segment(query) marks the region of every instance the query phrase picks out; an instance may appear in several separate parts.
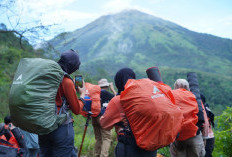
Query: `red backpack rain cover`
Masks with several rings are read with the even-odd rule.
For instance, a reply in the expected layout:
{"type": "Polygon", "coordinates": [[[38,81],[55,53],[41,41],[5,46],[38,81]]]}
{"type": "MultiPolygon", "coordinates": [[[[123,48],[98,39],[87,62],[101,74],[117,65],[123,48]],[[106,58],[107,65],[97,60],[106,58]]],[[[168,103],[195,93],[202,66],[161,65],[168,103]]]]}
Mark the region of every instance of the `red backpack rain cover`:
{"type": "Polygon", "coordinates": [[[132,131],[135,137],[137,145],[141,148],[146,150],[153,151],[157,149],[168,145],[174,141],[181,128],[183,120],[183,114],[180,109],[180,108],[175,105],[175,101],[169,86],[155,82],[149,79],[131,80],[131,79],[126,82],[125,89],[121,94],[120,101],[124,110],[132,131]]]}
{"type": "Polygon", "coordinates": [[[183,112],[184,120],[179,136],[176,140],[181,141],[188,139],[192,137],[196,136],[196,135],[198,128],[196,125],[196,124],[198,121],[198,115],[197,117],[198,110],[198,106],[195,95],[191,92],[180,88],[181,89],[172,90],[173,96],[174,94],[176,104],[181,110],[183,112]]]}
{"type": "MultiPolygon", "coordinates": [[[[87,83],[86,81],[85,86],[87,91],[88,89],[89,95],[89,97],[92,99],[91,112],[94,113],[90,116],[95,117],[96,117],[100,114],[101,108],[100,96],[101,90],[100,86],[91,84],[92,83],[87,83]]],[[[81,112],[80,112],[83,116],[87,117],[87,113],[85,111],[81,110],[81,112]]]]}

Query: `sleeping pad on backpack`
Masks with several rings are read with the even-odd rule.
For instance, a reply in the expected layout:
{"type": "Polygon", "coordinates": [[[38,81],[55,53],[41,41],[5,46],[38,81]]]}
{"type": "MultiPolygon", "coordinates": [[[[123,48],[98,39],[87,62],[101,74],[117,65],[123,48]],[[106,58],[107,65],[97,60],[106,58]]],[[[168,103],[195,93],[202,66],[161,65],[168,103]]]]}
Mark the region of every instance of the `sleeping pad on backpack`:
{"type": "Polygon", "coordinates": [[[10,113],[13,123],[18,127],[28,132],[35,133],[40,135],[49,133],[56,129],[60,125],[66,120],[67,116],[66,114],[56,115],[56,109],[55,100],[58,88],[64,76],[64,72],[59,65],[59,64],[54,61],[46,59],[36,58],[25,58],[21,59],[16,72],[14,78],[10,91],[9,98],[9,105],[10,113]]]}

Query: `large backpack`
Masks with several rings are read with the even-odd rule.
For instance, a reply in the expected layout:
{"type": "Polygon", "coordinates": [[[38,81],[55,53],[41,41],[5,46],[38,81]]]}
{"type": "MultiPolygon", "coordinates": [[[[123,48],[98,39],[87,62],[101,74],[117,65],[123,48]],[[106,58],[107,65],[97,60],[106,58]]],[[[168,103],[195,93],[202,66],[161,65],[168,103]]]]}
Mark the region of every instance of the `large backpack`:
{"type": "Polygon", "coordinates": [[[120,101],[124,110],[132,131],[136,140],[136,144],[141,148],[146,150],[153,151],[157,149],[168,145],[175,140],[177,135],[181,128],[183,119],[183,114],[179,108],[174,103],[173,96],[170,87],[164,84],[161,84],[148,79],[133,80],[131,79],[126,82],[125,89],[120,96],[120,101]]]}
{"type": "Polygon", "coordinates": [[[184,120],[181,130],[177,139],[175,140],[182,141],[188,139],[192,137],[196,136],[196,135],[198,128],[196,125],[198,121],[198,115],[197,117],[198,111],[198,106],[195,95],[191,92],[180,88],[181,89],[172,90],[173,96],[174,94],[176,104],[181,110],[183,112],[184,120]]]}
{"type": "Polygon", "coordinates": [[[65,74],[59,65],[59,64],[54,61],[46,59],[36,58],[25,58],[21,59],[16,72],[14,78],[10,91],[9,98],[9,105],[10,113],[12,120],[15,125],[28,132],[35,133],[40,135],[49,133],[56,129],[60,125],[67,120],[67,114],[56,115],[56,107],[55,100],[59,86],[62,81],[65,74]]]}
{"type": "MultiPolygon", "coordinates": [[[[99,115],[101,111],[101,107],[100,96],[101,90],[100,86],[89,83],[86,82],[85,85],[86,90],[88,90],[89,95],[87,95],[91,98],[92,104],[91,102],[90,110],[92,113],[92,115],[90,116],[95,117],[99,116],[99,115]]],[[[80,113],[84,116],[86,117],[88,116],[87,112],[86,112],[82,110],[81,111],[80,113]]]]}

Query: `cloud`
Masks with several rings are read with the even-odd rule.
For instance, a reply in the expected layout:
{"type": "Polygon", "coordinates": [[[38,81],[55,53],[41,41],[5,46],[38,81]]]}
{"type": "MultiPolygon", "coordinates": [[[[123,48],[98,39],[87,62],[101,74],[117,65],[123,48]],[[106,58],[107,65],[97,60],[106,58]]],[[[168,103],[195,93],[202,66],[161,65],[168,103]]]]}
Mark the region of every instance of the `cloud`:
{"type": "Polygon", "coordinates": [[[58,23],[62,23],[66,21],[66,22],[69,21],[73,21],[74,23],[74,21],[90,19],[94,19],[98,17],[99,16],[98,14],[88,13],[76,11],[71,10],[59,9],[61,10],[57,10],[53,12],[50,12],[45,15],[43,15],[41,19],[44,24],[58,23]]]}
{"type": "Polygon", "coordinates": [[[224,17],[218,20],[218,23],[221,24],[231,26],[232,29],[232,16],[227,16],[225,17],[224,17]]]}
{"type": "Polygon", "coordinates": [[[21,14],[21,17],[25,17],[21,20],[28,21],[32,21],[36,20],[40,21],[40,23],[44,25],[57,24],[61,24],[68,21],[68,22],[72,22],[85,19],[94,19],[100,16],[99,15],[99,14],[90,13],[86,12],[82,12],[72,9],[69,7],[75,4],[76,5],[78,0],[29,0],[17,0],[16,2],[16,6],[15,8],[17,13],[21,14]]]}
{"type": "MultiPolygon", "coordinates": [[[[156,16],[156,13],[151,9],[137,5],[136,5],[135,1],[137,0],[112,0],[110,1],[109,1],[102,5],[102,9],[103,11],[102,15],[103,14],[116,13],[126,9],[133,9],[138,10],[142,12],[144,12],[148,14],[156,16]]],[[[161,2],[165,0],[148,0],[150,4],[151,3],[153,5],[161,2]]]]}
{"type": "Polygon", "coordinates": [[[133,5],[131,3],[134,1],[132,0],[112,0],[110,1],[106,2],[108,3],[103,4],[102,9],[109,12],[117,12],[125,9],[132,8],[133,5]]]}
{"type": "Polygon", "coordinates": [[[37,18],[43,15],[49,14],[52,12],[62,10],[62,8],[64,8],[68,6],[76,0],[38,0],[17,0],[16,3],[15,8],[17,12],[21,12],[21,14],[27,16],[25,17],[37,18]]]}
{"type": "Polygon", "coordinates": [[[23,9],[27,8],[29,10],[33,10],[35,12],[48,11],[46,10],[57,9],[62,8],[68,6],[72,3],[76,1],[74,0],[38,0],[40,1],[36,0],[17,0],[16,3],[17,5],[21,5],[21,7],[25,8],[23,9]]]}

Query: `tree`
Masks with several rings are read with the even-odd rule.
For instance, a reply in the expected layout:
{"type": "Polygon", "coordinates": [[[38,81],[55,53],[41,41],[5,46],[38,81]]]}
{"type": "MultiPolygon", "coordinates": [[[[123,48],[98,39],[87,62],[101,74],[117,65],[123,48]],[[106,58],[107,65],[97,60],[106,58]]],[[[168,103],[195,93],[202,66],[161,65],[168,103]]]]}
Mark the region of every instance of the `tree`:
{"type": "Polygon", "coordinates": [[[217,130],[215,132],[215,145],[214,156],[220,156],[225,157],[223,156],[230,157],[232,156],[232,120],[232,107],[227,107],[227,108],[221,115],[216,117],[217,126],[217,130]]]}
{"type": "Polygon", "coordinates": [[[1,0],[0,3],[0,7],[1,11],[0,14],[4,17],[2,18],[6,18],[9,24],[8,28],[5,26],[4,28],[4,24],[0,24],[0,33],[6,33],[6,34],[10,33],[14,33],[19,39],[19,43],[21,48],[24,49],[23,44],[24,41],[31,41],[29,42],[34,43],[37,41],[41,41],[39,42],[45,41],[42,36],[48,34],[52,26],[56,25],[55,24],[47,25],[43,25],[40,19],[32,19],[25,21],[21,15],[21,14],[20,10],[17,10],[14,8],[16,3],[16,0],[1,0]]]}

